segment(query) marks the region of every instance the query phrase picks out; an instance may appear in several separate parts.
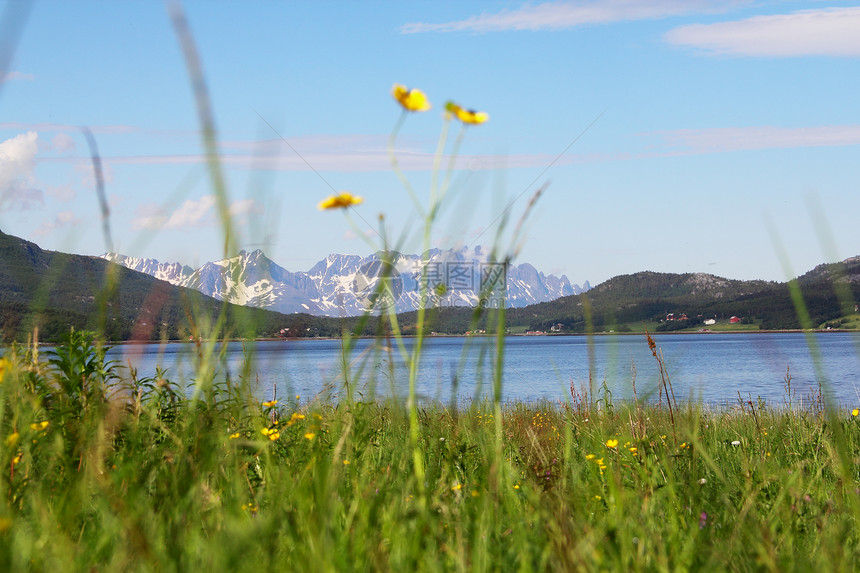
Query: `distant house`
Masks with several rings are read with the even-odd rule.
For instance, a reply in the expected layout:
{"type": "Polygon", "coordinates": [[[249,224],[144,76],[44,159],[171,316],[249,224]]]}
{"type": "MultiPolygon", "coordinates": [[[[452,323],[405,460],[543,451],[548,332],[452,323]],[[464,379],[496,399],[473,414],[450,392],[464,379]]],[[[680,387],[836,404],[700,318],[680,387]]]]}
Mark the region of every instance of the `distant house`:
{"type": "Polygon", "coordinates": [[[732,324],[736,324],[741,322],[741,319],[735,316],[733,316],[729,319],[729,323],[732,324]]]}
{"type": "Polygon", "coordinates": [[[716,324],[716,320],[714,319],[706,319],[708,320],[704,320],[703,324],[708,326],[716,324]]]}

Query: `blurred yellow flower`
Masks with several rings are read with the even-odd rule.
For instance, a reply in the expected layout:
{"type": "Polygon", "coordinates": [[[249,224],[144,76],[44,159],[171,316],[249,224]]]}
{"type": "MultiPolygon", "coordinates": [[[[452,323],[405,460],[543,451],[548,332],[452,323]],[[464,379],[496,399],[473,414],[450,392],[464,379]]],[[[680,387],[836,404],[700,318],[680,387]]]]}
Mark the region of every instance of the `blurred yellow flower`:
{"type": "Polygon", "coordinates": [[[619,443],[617,439],[610,439],[606,441],[606,446],[610,448],[614,448],[618,446],[618,442],[619,443]]]}
{"type": "Polygon", "coordinates": [[[14,432],[8,436],[6,440],[6,445],[10,447],[14,447],[16,445],[20,438],[20,436],[18,432],[14,432]]]}
{"type": "Polygon", "coordinates": [[[450,100],[446,105],[446,110],[452,114],[463,123],[477,125],[485,122],[489,119],[489,115],[485,112],[481,112],[465,109],[450,100]]]}
{"type": "Polygon", "coordinates": [[[305,434],[304,437],[309,440],[313,440],[315,437],[315,433],[309,432],[305,434]]]}
{"type": "Polygon", "coordinates": [[[453,492],[454,491],[458,491],[462,489],[462,485],[460,484],[456,484],[451,488],[453,492]]]}
{"type": "Polygon", "coordinates": [[[592,460],[597,456],[594,454],[588,454],[584,457],[588,460],[592,460]]]}
{"type": "Polygon", "coordinates": [[[851,413],[853,415],[851,416],[857,417],[859,414],[860,416],[860,409],[854,408],[851,413]]]}
{"type": "Polygon", "coordinates": [[[424,93],[418,89],[408,89],[404,86],[400,84],[394,84],[392,91],[393,96],[405,110],[413,112],[422,111],[427,111],[432,107],[424,93]]]}
{"type": "Polygon", "coordinates": [[[343,461],[343,465],[350,465],[351,462],[348,460],[344,459],[343,461]]]}
{"type": "Polygon", "coordinates": [[[363,198],[359,196],[355,196],[346,191],[342,191],[337,195],[333,195],[320,202],[318,205],[318,209],[323,210],[328,210],[340,208],[345,208],[362,203],[363,202],[363,198]]]}
{"type": "Polygon", "coordinates": [[[275,441],[280,438],[280,434],[276,431],[271,431],[268,436],[268,437],[271,441],[275,441]]]}
{"type": "Polygon", "coordinates": [[[30,426],[31,430],[36,431],[42,430],[46,429],[49,425],[50,422],[46,420],[46,421],[39,422],[30,424],[30,426]]]}
{"type": "Polygon", "coordinates": [[[240,437],[240,433],[238,432],[234,433],[229,436],[229,439],[237,439],[240,437]]]}
{"type": "Polygon", "coordinates": [[[23,454],[24,453],[20,452],[13,458],[12,463],[14,465],[15,465],[19,463],[21,461],[23,454]]]}
{"type": "Polygon", "coordinates": [[[263,402],[262,405],[265,408],[270,408],[275,406],[278,402],[278,400],[270,400],[272,401],[263,402]]]}

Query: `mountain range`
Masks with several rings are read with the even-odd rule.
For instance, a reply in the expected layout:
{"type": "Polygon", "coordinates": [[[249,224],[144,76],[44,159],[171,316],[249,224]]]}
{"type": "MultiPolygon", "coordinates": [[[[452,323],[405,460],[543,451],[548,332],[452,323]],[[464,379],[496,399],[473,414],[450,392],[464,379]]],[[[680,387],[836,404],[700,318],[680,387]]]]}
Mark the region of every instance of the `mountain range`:
{"type": "Polygon", "coordinates": [[[472,307],[484,300],[495,304],[504,299],[506,307],[517,308],[585,292],[591,288],[587,281],[583,286],[571,284],[566,276],[545,275],[528,263],[500,266],[488,260],[489,253],[480,247],[464,248],[454,250],[430,250],[426,262],[420,256],[391,253],[386,257],[380,252],[363,258],[357,255],[332,254],[317,263],[308,271],[292,272],[276,264],[260,250],[239,252],[236,256],[204,264],[196,269],[177,263],[162,263],[154,259],[130,257],[114,253],[103,254],[102,258],[182,287],[192,288],[216,299],[242,305],[263,308],[282,313],[306,313],[318,316],[359,316],[375,301],[377,285],[390,261],[390,302],[399,313],[415,310],[422,304],[419,284],[423,265],[427,265],[428,276],[433,290],[428,306],[472,307]],[[502,287],[484,293],[481,288],[493,274],[506,270],[502,287]]]}
{"type": "MultiPolygon", "coordinates": [[[[97,257],[46,251],[34,243],[0,232],[0,342],[27,341],[38,327],[40,341],[58,341],[72,328],[97,330],[109,341],[185,340],[212,332],[211,325],[222,324],[218,337],[333,337],[347,330],[371,337],[385,331],[385,323],[360,317],[329,317],[298,313],[286,314],[218,301],[192,288],[180,287],[97,257]]],[[[860,257],[852,257],[841,262],[821,265],[789,282],[732,280],[704,273],[660,273],[645,271],[611,278],[590,290],[523,307],[511,308],[505,313],[506,325],[511,331],[600,332],[698,330],[716,320],[717,326],[741,321],[738,327],[766,330],[806,328],[860,330],[860,257]]],[[[284,287],[312,289],[309,284],[338,284],[350,292],[362,292],[337,270],[351,264],[348,256],[328,257],[307,273],[289,273],[266,259],[237,268],[254,288],[234,289],[248,300],[282,291],[264,288],[264,281],[292,276],[295,280],[284,287]]],[[[491,330],[498,315],[456,305],[435,305],[425,319],[426,332],[461,334],[470,330],[491,330]]],[[[166,278],[205,282],[231,262],[199,269],[150,263],[150,272],[166,278]]],[[[415,310],[399,314],[398,321],[403,334],[416,334],[417,319],[415,310]]],[[[414,286],[414,275],[400,276],[404,293],[414,286]]],[[[452,284],[452,292],[442,291],[439,296],[461,296],[460,285],[452,284]]],[[[379,258],[359,259],[373,267],[379,258]]],[[[246,285],[244,278],[233,283],[246,285]]]]}

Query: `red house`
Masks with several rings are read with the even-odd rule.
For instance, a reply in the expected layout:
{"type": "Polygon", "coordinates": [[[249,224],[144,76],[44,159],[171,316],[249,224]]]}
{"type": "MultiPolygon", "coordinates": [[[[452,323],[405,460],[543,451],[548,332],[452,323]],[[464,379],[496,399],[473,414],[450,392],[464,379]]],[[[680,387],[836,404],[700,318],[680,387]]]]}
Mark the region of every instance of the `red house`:
{"type": "Polygon", "coordinates": [[[741,319],[735,316],[733,316],[729,319],[729,323],[732,324],[740,323],[741,321],[741,319]]]}

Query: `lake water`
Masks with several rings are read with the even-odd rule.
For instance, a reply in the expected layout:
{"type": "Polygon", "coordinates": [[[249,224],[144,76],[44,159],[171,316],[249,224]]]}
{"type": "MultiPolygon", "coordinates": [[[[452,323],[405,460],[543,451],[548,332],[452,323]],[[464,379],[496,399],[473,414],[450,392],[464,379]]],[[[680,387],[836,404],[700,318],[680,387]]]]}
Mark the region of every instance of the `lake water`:
{"type": "MultiPolygon", "coordinates": [[[[815,333],[808,338],[801,333],[661,334],[653,337],[664,359],[677,400],[690,399],[712,404],[736,404],[739,392],[744,400],[762,398],[777,406],[786,400],[785,376],[788,368],[795,401],[807,401],[818,388],[816,369],[824,374],[823,386],[829,398],[847,406],[860,405],[860,333],[815,333]]],[[[589,338],[582,336],[507,337],[504,353],[503,400],[569,400],[572,386],[578,391],[589,386],[590,362],[593,366],[593,384],[596,389],[605,384],[614,399],[632,399],[634,378],[638,396],[656,399],[660,377],[658,365],[642,335],[608,335],[589,338]]],[[[305,399],[328,395],[336,398],[344,393],[342,346],[339,340],[294,340],[228,344],[219,372],[220,379],[240,374],[245,360],[250,360],[254,386],[261,400],[271,398],[274,386],[279,397],[300,395],[305,399]]],[[[427,338],[423,351],[417,386],[421,398],[448,401],[492,396],[493,339],[489,338],[442,338],[427,338]]],[[[408,389],[408,372],[395,347],[391,352],[373,340],[359,340],[349,358],[350,386],[364,398],[380,395],[406,396],[408,389]]],[[[174,343],[118,346],[111,350],[111,357],[137,368],[139,377],[154,375],[156,366],[166,367],[168,380],[186,385],[193,377],[194,344],[174,343]]],[[[415,341],[407,338],[404,343],[410,351],[415,341]]]]}

